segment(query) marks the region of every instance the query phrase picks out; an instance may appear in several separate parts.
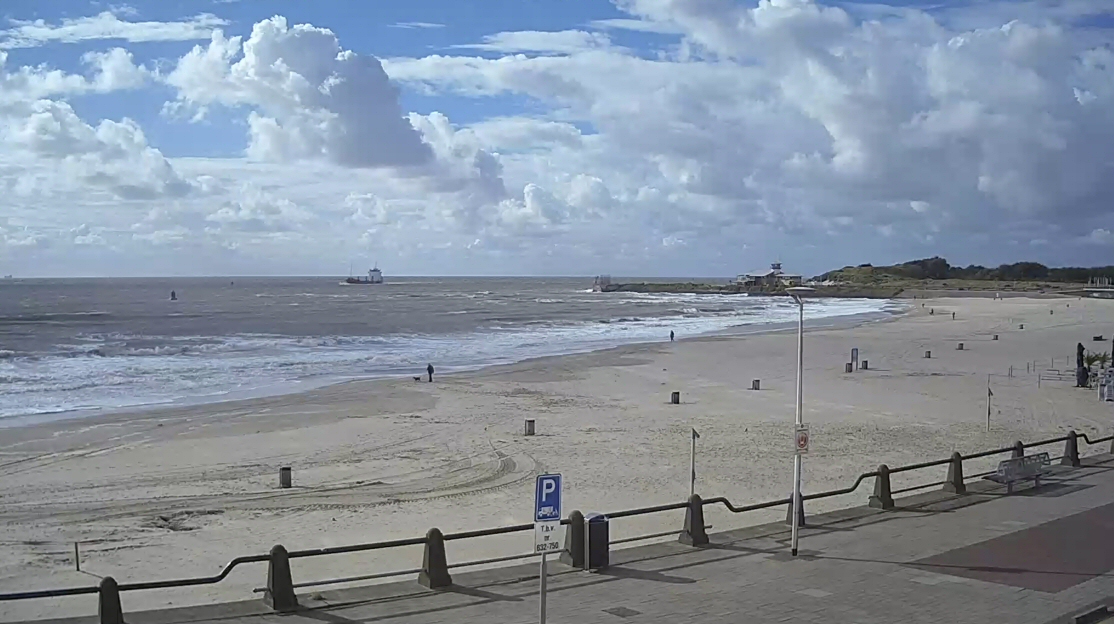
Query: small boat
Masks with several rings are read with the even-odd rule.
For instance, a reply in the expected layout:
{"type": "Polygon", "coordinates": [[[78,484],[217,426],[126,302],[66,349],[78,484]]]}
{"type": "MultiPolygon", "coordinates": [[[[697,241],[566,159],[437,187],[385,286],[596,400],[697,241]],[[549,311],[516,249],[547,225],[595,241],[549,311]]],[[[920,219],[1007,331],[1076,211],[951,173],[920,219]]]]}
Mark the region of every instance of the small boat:
{"type": "Polygon", "coordinates": [[[368,271],[368,275],[367,278],[355,277],[347,277],[344,282],[341,282],[341,285],[368,285],[381,284],[384,282],[381,270],[376,267],[368,271]]]}

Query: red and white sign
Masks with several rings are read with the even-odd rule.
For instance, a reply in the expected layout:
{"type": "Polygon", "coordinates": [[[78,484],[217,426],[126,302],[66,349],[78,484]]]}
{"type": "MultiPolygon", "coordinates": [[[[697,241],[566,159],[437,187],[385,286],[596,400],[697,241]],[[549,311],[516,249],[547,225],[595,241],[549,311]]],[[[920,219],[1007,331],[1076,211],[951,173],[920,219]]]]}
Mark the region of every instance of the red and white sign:
{"type": "Polygon", "coordinates": [[[809,432],[808,425],[802,425],[797,425],[795,431],[795,450],[796,454],[807,454],[809,449],[809,432]]]}

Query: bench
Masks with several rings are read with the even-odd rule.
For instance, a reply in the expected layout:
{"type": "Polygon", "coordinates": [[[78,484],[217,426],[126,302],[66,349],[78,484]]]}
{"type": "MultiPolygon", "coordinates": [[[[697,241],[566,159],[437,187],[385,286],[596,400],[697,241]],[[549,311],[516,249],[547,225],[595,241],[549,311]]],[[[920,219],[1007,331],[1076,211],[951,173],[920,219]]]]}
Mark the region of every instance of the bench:
{"type": "Polygon", "coordinates": [[[1042,453],[1004,460],[1000,462],[995,473],[986,477],[987,480],[1006,485],[1008,494],[1012,494],[1013,483],[1029,480],[1033,480],[1035,488],[1040,486],[1040,477],[1047,473],[1050,465],[1050,459],[1047,451],[1042,453]]]}

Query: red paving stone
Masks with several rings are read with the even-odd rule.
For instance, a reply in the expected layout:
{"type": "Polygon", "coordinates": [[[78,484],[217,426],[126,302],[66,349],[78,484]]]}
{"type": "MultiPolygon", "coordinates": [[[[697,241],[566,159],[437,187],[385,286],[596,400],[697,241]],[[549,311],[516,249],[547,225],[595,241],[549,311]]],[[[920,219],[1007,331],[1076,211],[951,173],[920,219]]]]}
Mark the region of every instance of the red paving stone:
{"type": "Polygon", "coordinates": [[[1103,506],[913,562],[911,566],[940,573],[1051,593],[1056,593],[1093,578],[1109,573],[1114,567],[1114,503],[1103,506]]]}

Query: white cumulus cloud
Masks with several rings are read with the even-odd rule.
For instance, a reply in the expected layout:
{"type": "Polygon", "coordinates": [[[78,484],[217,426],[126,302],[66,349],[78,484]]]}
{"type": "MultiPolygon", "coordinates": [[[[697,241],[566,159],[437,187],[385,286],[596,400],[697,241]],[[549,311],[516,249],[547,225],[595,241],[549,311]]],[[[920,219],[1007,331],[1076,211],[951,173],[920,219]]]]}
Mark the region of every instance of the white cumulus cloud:
{"type": "MultiPolygon", "coordinates": [[[[44,46],[73,51],[69,72],[42,65],[17,65],[0,51],[0,187],[8,201],[2,253],[32,267],[62,266],[75,247],[106,257],[103,267],[129,269],[128,254],[140,251],[154,263],[175,255],[218,258],[232,272],[346,270],[352,260],[383,261],[393,272],[735,274],[780,257],[795,271],[815,273],[842,265],[941,254],[956,262],[992,264],[1032,259],[1054,264],[1114,263],[1114,35],[1101,25],[1110,3],[992,1],[930,8],[792,0],[616,0],[624,16],[550,32],[501,28],[447,44],[436,54],[401,58],[375,41],[340,40],[327,24],[292,24],[280,15],[251,24],[232,24],[211,15],[155,24],[121,9],[88,18],[13,22],[0,47],[44,46]],[[170,90],[157,133],[138,115],[89,116],[75,98],[142,91],[146,97],[170,90]],[[147,137],[184,137],[205,121],[233,124],[226,157],[168,156],[147,137]],[[201,40],[192,50],[155,61],[134,46],[75,49],[64,41],[138,41],[201,40]]],[[[433,24],[399,23],[396,28],[425,29],[433,24]]]]}
{"type": "Polygon", "coordinates": [[[75,43],[94,40],[122,40],[130,42],[185,41],[208,38],[215,28],[226,25],[227,21],[212,14],[204,13],[182,21],[166,22],[121,20],[117,14],[134,15],[133,11],[105,11],[95,16],[76,18],[64,18],[58,23],[50,23],[41,19],[33,21],[10,19],[10,28],[0,31],[0,49],[37,47],[51,43],[75,43]]]}
{"type": "Polygon", "coordinates": [[[403,116],[398,103],[398,89],[390,83],[377,58],[344,50],[331,30],[305,25],[288,26],[285,18],[276,17],[256,23],[249,38],[227,37],[217,30],[207,46],[197,46],[179,61],[166,80],[178,90],[179,103],[192,106],[250,106],[248,155],[256,159],[281,161],[320,156],[340,165],[352,167],[413,166],[428,163],[433,153],[403,116]]]}

